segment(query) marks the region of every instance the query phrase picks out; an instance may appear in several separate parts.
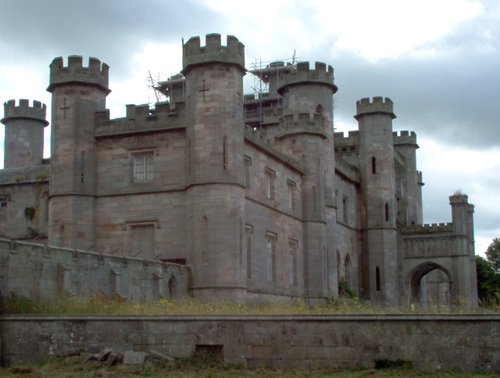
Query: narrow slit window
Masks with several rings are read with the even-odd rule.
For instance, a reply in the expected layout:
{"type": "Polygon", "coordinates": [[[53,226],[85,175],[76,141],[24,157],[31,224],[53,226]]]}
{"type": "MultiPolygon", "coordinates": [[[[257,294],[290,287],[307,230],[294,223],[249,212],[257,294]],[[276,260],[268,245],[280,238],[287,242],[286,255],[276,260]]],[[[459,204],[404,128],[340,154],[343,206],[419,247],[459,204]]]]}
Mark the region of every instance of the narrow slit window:
{"type": "Polygon", "coordinates": [[[389,204],[387,203],[385,203],[385,221],[388,222],[390,221],[390,217],[389,204]]]}
{"type": "Polygon", "coordinates": [[[374,157],[372,157],[371,160],[372,174],[376,174],[376,158],[374,157]]]}
{"type": "Polygon", "coordinates": [[[227,136],[224,136],[223,139],[223,169],[226,170],[227,168],[227,136]]]}
{"type": "Polygon", "coordinates": [[[378,266],[376,268],[376,291],[380,291],[380,270],[378,266]]]}

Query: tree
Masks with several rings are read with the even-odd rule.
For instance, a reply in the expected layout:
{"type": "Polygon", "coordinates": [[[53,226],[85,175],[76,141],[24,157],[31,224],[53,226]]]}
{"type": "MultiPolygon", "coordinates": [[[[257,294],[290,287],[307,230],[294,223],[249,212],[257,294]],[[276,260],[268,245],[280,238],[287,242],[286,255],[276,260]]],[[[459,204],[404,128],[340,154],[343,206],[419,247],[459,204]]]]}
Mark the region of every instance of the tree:
{"type": "Polygon", "coordinates": [[[500,305],[500,239],[496,237],[486,251],[486,259],[480,256],[476,256],[476,266],[478,286],[478,295],[482,305],[500,305]]]}
{"type": "Polygon", "coordinates": [[[500,272],[500,238],[494,238],[492,242],[488,248],[487,247],[486,255],[487,259],[491,264],[493,268],[496,272],[500,272]]]}

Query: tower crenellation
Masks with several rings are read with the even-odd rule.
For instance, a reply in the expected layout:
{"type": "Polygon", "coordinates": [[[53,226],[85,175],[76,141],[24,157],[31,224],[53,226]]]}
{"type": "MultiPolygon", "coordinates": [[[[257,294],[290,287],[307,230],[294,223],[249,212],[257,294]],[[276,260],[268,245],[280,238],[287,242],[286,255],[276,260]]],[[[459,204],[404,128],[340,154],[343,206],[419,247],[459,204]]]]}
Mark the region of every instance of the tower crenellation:
{"type": "Polygon", "coordinates": [[[285,76],[283,85],[278,89],[278,93],[282,94],[285,87],[301,83],[312,83],[323,84],[329,86],[333,89],[333,93],[337,92],[337,87],[333,84],[334,78],[334,71],[333,67],[322,62],[315,62],[314,68],[310,68],[310,63],[306,61],[304,62],[298,62],[296,66],[296,70],[292,71],[285,76]]]}
{"type": "Polygon", "coordinates": [[[394,145],[414,145],[418,147],[417,142],[417,137],[415,132],[411,131],[404,130],[399,132],[395,131],[394,130],[393,135],[394,145]]]}
{"type": "Polygon", "coordinates": [[[382,113],[386,113],[390,114],[393,119],[397,117],[396,116],[393,111],[393,103],[391,99],[387,97],[386,98],[380,97],[373,97],[373,99],[368,98],[364,98],[356,102],[356,107],[357,111],[355,117],[357,119],[362,115],[369,114],[382,113]]]}
{"type": "Polygon", "coordinates": [[[16,100],[12,99],[4,103],[4,118],[0,121],[4,123],[10,119],[16,118],[19,119],[29,119],[41,121],[44,125],[48,125],[48,122],[46,120],[46,105],[34,99],[31,106],[29,99],[20,99],[16,105],[16,100]]]}
{"type": "Polygon", "coordinates": [[[206,35],[206,42],[205,46],[201,46],[200,37],[196,36],[189,39],[183,46],[183,68],[182,73],[186,74],[192,66],[210,63],[222,63],[235,64],[245,71],[244,45],[235,37],[228,34],[225,47],[221,42],[221,35],[215,33],[206,35]]]}
{"type": "Polygon", "coordinates": [[[109,66],[98,59],[91,57],[89,59],[87,67],[83,66],[83,57],[74,55],[68,57],[68,62],[67,66],[64,66],[64,62],[62,57],[55,58],[50,65],[50,79],[48,91],[52,92],[55,85],[66,84],[73,84],[77,83],[97,86],[109,92],[109,66]]]}

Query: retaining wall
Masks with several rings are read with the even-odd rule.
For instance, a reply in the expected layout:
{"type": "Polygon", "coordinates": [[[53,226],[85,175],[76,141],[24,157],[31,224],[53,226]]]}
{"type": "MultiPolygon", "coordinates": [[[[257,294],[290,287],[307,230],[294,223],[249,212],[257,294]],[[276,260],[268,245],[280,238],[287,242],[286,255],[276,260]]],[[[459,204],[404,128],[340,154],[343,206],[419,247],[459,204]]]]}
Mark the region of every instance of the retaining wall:
{"type": "Polygon", "coordinates": [[[315,368],[372,368],[377,360],[402,360],[411,362],[415,368],[433,370],[457,368],[466,371],[500,371],[500,315],[450,315],[442,316],[384,315],[345,316],[119,316],[0,316],[1,353],[4,364],[32,362],[52,356],[61,356],[86,352],[94,353],[106,348],[111,348],[116,352],[153,350],[175,357],[190,357],[198,347],[222,349],[225,364],[240,364],[249,368],[261,367],[310,369],[315,368]]]}

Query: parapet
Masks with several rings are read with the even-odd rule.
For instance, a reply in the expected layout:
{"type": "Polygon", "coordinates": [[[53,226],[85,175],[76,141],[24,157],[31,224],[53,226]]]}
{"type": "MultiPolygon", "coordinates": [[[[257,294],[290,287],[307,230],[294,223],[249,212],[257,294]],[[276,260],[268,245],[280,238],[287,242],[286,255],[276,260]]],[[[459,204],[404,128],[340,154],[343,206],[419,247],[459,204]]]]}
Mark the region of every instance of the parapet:
{"type": "Polygon", "coordinates": [[[109,66],[97,59],[90,56],[88,67],[83,67],[83,60],[82,56],[68,56],[68,64],[65,68],[62,57],[55,58],[50,65],[50,83],[46,91],[52,92],[56,85],[80,84],[96,86],[108,93],[110,92],[108,87],[109,83],[109,66]]]}
{"type": "Polygon", "coordinates": [[[464,194],[460,193],[456,193],[449,197],[450,205],[457,205],[464,204],[468,204],[468,196],[464,194]]]}
{"type": "Polygon", "coordinates": [[[4,103],[4,117],[1,121],[1,123],[5,124],[11,119],[30,119],[42,122],[45,126],[49,124],[46,120],[46,105],[39,101],[33,100],[31,107],[29,100],[25,99],[20,99],[17,106],[15,100],[10,100],[4,103]]]}
{"type": "Polygon", "coordinates": [[[448,234],[452,232],[452,223],[431,223],[433,224],[413,225],[409,225],[401,229],[401,232],[406,235],[411,234],[415,235],[420,234],[448,234]]]}
{"type": "Polygon", "coordinates": [[[193,66],[211,63],[222,63],[231,64],[239,66],[241,70],[245,71],[244,45],[235,37],[230,35],[227,36],[227,43],[225,47],[221,43],[221,34],[206,34],[206,45],[201,47],[200,39],[198,36],[190,38],[187,42],[183,44],[183,68],[182,73],[185,75],[193,66]]]}
{"type": "Polygon", "coordinates": [[[322,115],[317,113],[298,113],[293,114],[287,114],[279,119],[279,125],[280,131],[276,138],[279,139],[289,135],[304,134],[317,135],[325,139],[327,138],[327,131],[328,123],[322,115]]]}
{"type": "Polygon", "coordinates": [[[114,119],[110,119],[109,110],[96,113],[95,121],[96,127],[96,137],[112,136],[138,133],[153,132],[164,130],[171,130],[182,129],[185,127],[184,106],[184,102],[179,102],[174,106],[167,102],[155,103],[155,107],[151,109],[148,104],[136,105],[131,104],[126,106],[126,117],[114,119]]]}
{"type": "Polygon", "coordinates": [[[296,64],[296,69],[291,71],[284,76],[284,82],[278,89],[278,93],[282,94],[287,86],[309,83],[314,83],[326,85],[331,87],[335,94],[338,88],[334,84],[334,70],[331,65],[326,66],[326,64],[321,62],[315,62],[314,70],[310,68],[309,62],[300,62],[296,64]]]}
{"type": "Polygon", "coordinates": [[[374,114],[381,113],[385,113],[390,115],[392,119],[397,118],[393,111],[393,101],[389,98],[377,97],[373,97],[373,99],[368,98],[364,98],[356,102],[356,106],[357,112],[354,118],[358,120],[362,115],[374,114]]]}
{"type": "Polygon", "coordinates": [[[413,145],[417,147],[418,148],[416,132],[410,131],[405,130],[403,131],[397,132],[393,132],[393,137],[394,145],[413,145]]]}

